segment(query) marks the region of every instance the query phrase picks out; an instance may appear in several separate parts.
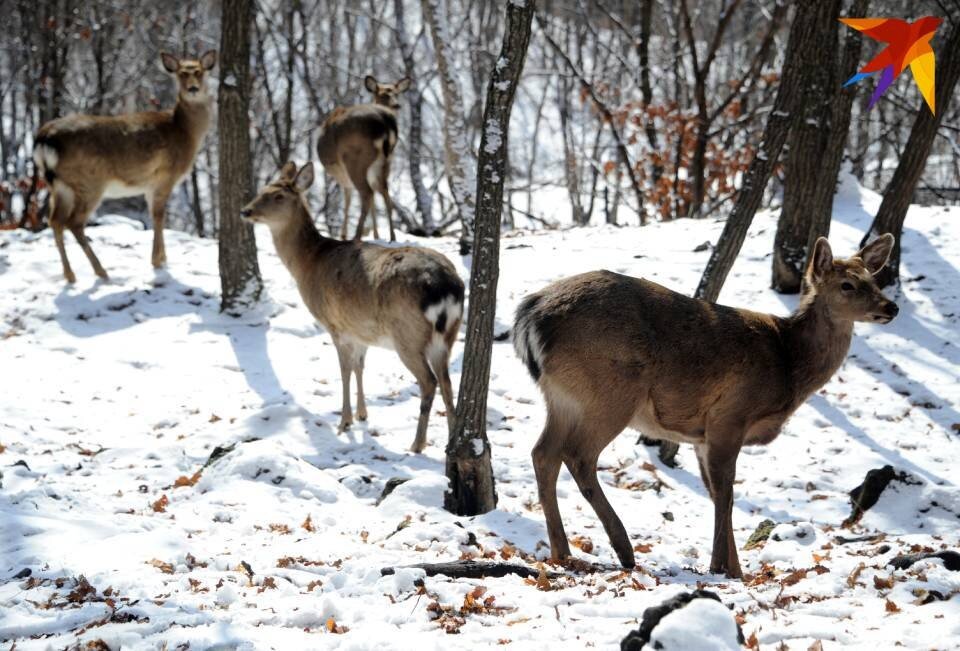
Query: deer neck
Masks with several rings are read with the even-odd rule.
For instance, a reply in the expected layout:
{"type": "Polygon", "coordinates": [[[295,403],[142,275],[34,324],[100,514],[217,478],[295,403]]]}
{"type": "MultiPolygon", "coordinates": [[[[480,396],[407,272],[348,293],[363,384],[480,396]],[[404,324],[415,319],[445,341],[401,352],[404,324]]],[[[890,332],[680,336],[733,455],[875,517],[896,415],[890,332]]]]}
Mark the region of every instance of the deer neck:
{"type": "Polygon", "coordinates": [[[843,362],[849,349],[853,331],[853,320],[836,318],[822,298],[811,292],[802,301],[796,312],[785,321],[784,333],[791,364],[791,372],[797,406],[827,382],[843,362]]]}
{"type": "Polygon", "coordinates": [[[173,122],[185,131],[190,137],[194,150],[199,149],[199,145],[210,125],[212,109],[212,101],[209,97],[202,101],[187,101],[179,96],[173,111],[173,122]]]}
{"type": "Polygon", "coordinates": [[[300,287],[317,271],[324,246],[329,240],[321,235],[317,229],[305,205],[301,204],[297,210],[297,214],[281,227],[270,229],[278,255],[300,287]]]}

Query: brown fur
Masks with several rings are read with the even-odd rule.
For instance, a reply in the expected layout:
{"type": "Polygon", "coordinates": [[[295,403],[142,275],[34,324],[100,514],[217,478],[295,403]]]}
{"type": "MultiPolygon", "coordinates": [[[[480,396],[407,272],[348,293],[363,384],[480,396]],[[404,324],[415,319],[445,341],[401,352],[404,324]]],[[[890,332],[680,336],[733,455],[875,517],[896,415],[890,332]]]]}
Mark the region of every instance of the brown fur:
{"type": "Polygon", "coordinates": [[[453,394],[448,369],[450,353],[459,330],[463,305],[464,286],[451,262],[438,252],[420,247],[386,247],[370,243],[325,238],[317,231],[302,195],[313,181],[313,164],[307,164],[298,172],[294,163],[287,163],[277,180],[266,187],[241,213],[247,220],[268,225],[279,256],[293,277],[308,309],[330,334],[339,355],[343,388],[343,407],[340,429],[351,426],[353,418],[349,393],[351,372],[357,379],[357,418],[362,421],[367,417],[362,381],[365,352],[369,345],[393,348],[418,382],[421,394],[421,409],[413,451],[420,452],[425,445],[430,410],[438,383],[449,422],[454,412],[453,394]]]}
{"type": "MultiPolygon", "coordinates": [[[[397,113],[400,107],[397,97],[409,87],[409,80],[405,78],[393,84],[380,84],[371,76],[366,76],[365,86],[374,96],[374,103],[335,108],[323,123],[317,146],[318,156],[326,171],[342,187],[344,203],[344,216],[340,239],[347,239],[349,208],[353,190],[357,190],[361,200],[361,213],[355,236],[359,240],[363,232],[367,215],[374,209],[373,200],[374,192],[380,192],[385,204],[391,241],[395,241],[393,218],[393,206],[388,187],[391,158],[398,138],[397,113]]],[[[375,212],[373,218],[373,236],[379,239],[375,212]]]]}
{"type": "Polygon", "coordinates": [[[588,273],[561,280],[528,297],[519,307],[514,332],[515,346],[544,393],[547,406],[546,426],[532,454],[553,557],[560,559],[570,555],[557,504],[555,486],[561,462],[566,464],[583,494],[596,511],[623,566],[632,567],[635,559],[625,529],[603,494],[595,473],[599,453],[628,425],[650,437],[694,444],[704,483],[715,504],[715,527],[711,571],[741,576],[732,527],[732,491],[738,453],[743,445],[771,443],[788,417],[834,374],[847,354],[855,321],[888,322],[897,312],[896,306],[882,295],[872,275],[884,265],[894,239],[886,234],[850,259],[834,260],[826,239],[819,239],[807,278],[810,289],[793,316],[781,317],[713,304],[684,296],[651,282],[605,271],[588,273]]]}
{"type": "Polygon", "coordinates": [[[112,116],[72,115],[45,123],[37,133],[34,160],[51,185],[50,220],[67,281],[72,283],[76,280],[64,249],[63,232],[66,227],[71,230],[100,278],[107,278],[107,274],[94,253],[84,233],[84,228],[90,216],[104,197],[146,195],[154,230],[152,261],[154,267],[161,267],[166,259],[163,235],[166,201],[179,180],[189,171],[209,125],[211,113],[210,99],[205,87],[205,74],[215,63],[215,53],[210,51],[198,60],[178,60],[170,55],[162,54],[164,65],[177,78],[179,90],[177,102],[173,109],[112,116]]]}

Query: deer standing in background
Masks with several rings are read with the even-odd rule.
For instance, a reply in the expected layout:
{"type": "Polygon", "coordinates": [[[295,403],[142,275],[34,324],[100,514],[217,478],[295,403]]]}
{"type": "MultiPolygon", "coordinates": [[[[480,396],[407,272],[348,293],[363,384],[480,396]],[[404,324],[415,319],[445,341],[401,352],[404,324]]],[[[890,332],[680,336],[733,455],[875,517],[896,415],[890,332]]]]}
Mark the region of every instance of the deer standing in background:
{"type": "Polygon", "coordinates": [[[603,493],[597,477],[597,456],[625,427],[635,427],[648,437],[694,444],[704,484],[714,504],[714,534],[710,571],[734,577],[742,576],[732,527],[733,487],[740,447],[771,443],[789,416],[832,376],[847,355],[855,321],[887,323],[898,313],[897,305],[883,296],[873,276],[885,265],[895,239],[885,233],[849,259],[834,259],[827,239],[818,239],[807,274],[807,289],[797,310],[787,318],[708,303],[677,293],[651,282],[605,271],[590,272],[559,281],[526,298],[518,308],[513,332],[515,349],[544,394],[547,410],[546,425],[531,454],[554,560],[571,554],[557,504],[556,483],[563,462],[601,521],[623,567],[634,567],[634,553],[623,525],[603,493]]]}
{"type": "Polygon", "coordinates": [[[318,155],[327,173],[335,179],[343,191],[344,215],[340,239],[347,239],[349,208],[353,189],[360,193],[361,211],[354,239],[360,240],[368,213],[372,213],[374,238],[379,239],[374,202],[374,192],[379,192],[384,200],[389,227],[390,241],[395,241],[393,218],[393,205],[388,188],[391,158],[398,139],[397,114],[400,107],[398,96],[410,87],[410,79],[404,78],[393,84],[381,84],[369,74],[365,79],[365,86],[374,96],[374,103],[356,105],[346,108],[338,107],[324,120],[317,146],[318,155]]]}
{"type": "Polygon", "coordinates": [[[39,173],[43,174],[50,187],[50,222],[62,264],[64,276],[69,283],[77,281],[65,251],[63,231],[69,228],[88,258],[97,276],[106,280],[107,273],[94,253],[84,232],[86,223],[103,198],[115,198],[145,195],[154,230],[152,261],[154,268],[162,267],[166,260],[163,233],[166,203],[174,187],[190,169],[209,126],[211,115],[211,99],[206,87],[206,74],[216,64],[216,51],[208,51],[197,60],[177,58],[167,53],[160,54],[164,68],[176,78],[178,86],[177,103],[172,109],[111,116],[70,115],[43,124],[36,137],[33,155],[39,173]]]}
{"type": "Polygon", "coordinates": [[[343,403],[340,430],[348,429],[353,419],[350,400],[351,372],[357,379],[357,420],[364,421],[367,417],[363,386],[364,359],[368,345],[393,349],[418,381],[421,400],[416,438],[411,449],[418,453],[424,448],[430,412],[438,383],[449,423],[453,418],[455,406],[448,368],[450,352],[457,336],[463,310],[464,285],[450,261],[437,251],[418,247],[387,247],[371,243],[326,238],[317,231],[303,196],[314,180],[313,164],[307,163],[300,170],[290,161],[281,171],[278,179],[263,189],[242,211],[243,219],[268,225],[279,256],[293,277],[309,311],[330,334],[338,354],[343,388],[343,403]]]}

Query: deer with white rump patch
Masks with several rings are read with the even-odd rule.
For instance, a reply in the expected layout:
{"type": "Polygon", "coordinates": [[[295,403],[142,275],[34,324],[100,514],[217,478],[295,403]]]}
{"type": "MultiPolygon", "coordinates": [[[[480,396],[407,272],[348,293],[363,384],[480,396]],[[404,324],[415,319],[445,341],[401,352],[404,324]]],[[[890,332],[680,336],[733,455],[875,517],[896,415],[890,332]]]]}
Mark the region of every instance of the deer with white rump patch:
{"type": "Polygon", "coordinates": [[[797,310],[787,318],[708,303],[676,293],[652,282],[605,271],[592,272],[561,280],[530,296],[519,305],[513,330],[515,349],[544,394],[547,411],[546,425],[531,454],[554,560],[571,554],[558,509],[556,486],[561,463],[566,465],[583,495],[596,512],[623,567],[634,567],[634,554],[626,530],[603,493],[597,477],[597,456],[625,427],[635,427],[648,437],[694,444],[704,484],[714,504],[714,533],[710,571],[734,577],[742,576],[733,533],[733,488],[738,454],[742,446],[768,444],[777,436],[786,419],[833,375],[847,355],[855,321],[887,323],[898,313],[897,305],[883,296],[873,276],[885,265],[895,238],[885,233],[848,259],[834,259],[827,239],[817,240],[806,278],[808,287],[797,310]]]}
{"type": "Polygon", "coordinates": [[[406,77],[392,84],[382,84],[369,74],[365,79],[365,88],[374,95],[374,102],[345,108],[337,107],[324,121],[317,145],[318,156],[326,171],[336,180],[343,193],[344,215],[340,239],[347,239],[349,209],[353,189],[360,193],[361,211],[354,239],[361,239],[367,214],[372,212],[374,238],[379,239],[374,202],[374,192],[380,193],[384,200],[391,241],[395,241],[393,218],[393,206],[388,187],[391,159],[398,139],[397,114],[400,108],[398,96],[409,88],[411,81],[406,77]]]}
{"type": "Polygon", "coordinates": [[[48,122],[41,127],[36,137],[33,155],[39,173],[44,175],[50,187],[50,223],[61,260],[65,279],[71,283],[77,281],[65,251],[64,230],[69,229],[88,258],[97,276],[106,280],[107,273],[94,253],[84,232],[87,221],[102,199],[145,195],[153,223],[152,263],[155,268],[162,267],[166,260],[163,232],[166,201],[176,185],[192,166],[210,122],[211,114],[211,99],[206,86],[206,74],[216,64],[216,51],[208,51],[197,60],[179,59],[167,53],[160,55],[164,68],[176,78],[179,90],[176,105],[170,110],[144,112],[114,116],[71,115],[48,122]]]}
{"type": "Polygon", "coordinates": [[[463,310],[464,284],[450,261],[437,251],[418,247],[389,247],[354,240],[344,241],[321,236],[309,214],[304,195],[315,178],[311,162],[298,169],[291,161],[282,168],[280,175],[242,210],[243,219],[268,226],[279,256],[293,277],[309,311],[330,334],[338,354],[343,388],[343,403],[340,430],[348,428],[353,421],[350,399],[351,373],[357,380],[357,420],[367,420],[363,383],[364,358],[369,345],[393,349],[415,377],[420,389],[420,412],[413,452],[424,449],[430,412],[438,384],[449,423],[454,413],[453,393],[448,369],[450,352],[457,336],[463,310]]]}

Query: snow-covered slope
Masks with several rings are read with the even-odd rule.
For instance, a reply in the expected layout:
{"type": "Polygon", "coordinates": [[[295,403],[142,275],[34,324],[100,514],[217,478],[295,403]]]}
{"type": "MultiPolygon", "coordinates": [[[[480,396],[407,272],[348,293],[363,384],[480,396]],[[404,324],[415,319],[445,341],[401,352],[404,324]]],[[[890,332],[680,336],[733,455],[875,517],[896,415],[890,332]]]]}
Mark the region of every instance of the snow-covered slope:
{"type": "MultiPolygon", "coordinates": [[[[410,455],[419,405],[414,381],[391,351],[370,350],[365,371],[370,421],[337,435],[340,383],[334,348],[306,313],[265,232],[258,233],[271,304],[241,320],[219,314],[216,242],[168,232],[169,271],[154,274],[148,260],[150,234],[118,218],[87,232],[113,280],[98,284],[73,242],[68,242],[80,282],[65,288],[50,233],[5,232],[0,239],[0,636],[22,650],[56,648],[100,638],[111,648],[349,648],[474,648],[506,644],[519,649],[615,648],[648,606],[704,582],[742,615],[744,633],[769,649],[781,643],[804,650],[819,638],[826,648],[960,648],[960,574],[929,560],[896,572],[885,562],[913,548],[957,548],[960,543],[960,381],[960,209],[913,208],[907,220],[899,317],[888,326],[858,325],[850,357],[834,379],[803,407],[772,446],[746,449],[740,459],[734,518],[738,545],[767,517],[779,524],[774,541],[740,555],[751,580],[741,583],[708,574],[712,513],[690,449],[681,450],[679,469],[666,468],[627,431],[603,454],[601,481],[640,552],[636,572],[621,572],[599,522],[564,470],[559,485],[562,512],[577,554],[593,568],[540,582],[518,578],[448,581],[408,569],[382,578],[380,568],[474,556],[537,564],[548,552],[529,454],[544,420],[541,397],[507,342],[494,344],[489,420],[500,508],[479,518],[456,517],[442,510],[444,418],[433,417],[426,454],[410,455]],[[869,470],[887,464],[908,473],[916,483],[895,483],[852,531],[840,527],[850,510],[847,494],[869,470]],[[390,478],[407,479],[377,506],[384,485],[390,478]],[[216,446],[236,446],[198,474],[216,446]],[[917,606],[933,590],[950,599],[917,606]],[[841,544],[836,537],[871,539],[841,544]]],[[[600,267],[646,277],[691,293],[709,254],[693,248],[720,235],[721,222],[684,220],[640,229],[606,227],[506,236],[503,241],[497,329],[506,329],[521,296],[561,276],[600,267]]],[[[723,293],[722,302],[785,313],[797,303],[767,290],[775,215],[761,213],[723,293]]],[[[879,200],[848,185],[838,197],[832,240],[839,255],[852,253],[879,200]]],[[[455,259],[455,240],[422,241],[455,259]]],[[[455,388],[462,359],[455,349],[455,388]]]]}

